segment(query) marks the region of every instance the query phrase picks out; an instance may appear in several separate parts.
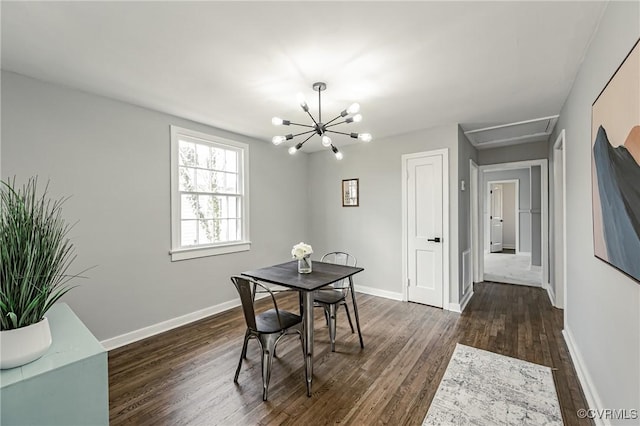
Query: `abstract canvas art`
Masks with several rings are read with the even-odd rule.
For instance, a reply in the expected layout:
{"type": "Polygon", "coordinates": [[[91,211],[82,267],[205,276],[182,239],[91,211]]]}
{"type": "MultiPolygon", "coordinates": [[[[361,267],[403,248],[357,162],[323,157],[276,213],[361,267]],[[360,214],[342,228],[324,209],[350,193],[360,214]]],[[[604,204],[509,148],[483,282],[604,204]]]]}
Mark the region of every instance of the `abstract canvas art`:
{"type": "Polygon", "coordinates": [[[595,256],[610,264],[640,283],[640,45],[638,40],[592,105],[592,199],[594,252],[595,256]]]}

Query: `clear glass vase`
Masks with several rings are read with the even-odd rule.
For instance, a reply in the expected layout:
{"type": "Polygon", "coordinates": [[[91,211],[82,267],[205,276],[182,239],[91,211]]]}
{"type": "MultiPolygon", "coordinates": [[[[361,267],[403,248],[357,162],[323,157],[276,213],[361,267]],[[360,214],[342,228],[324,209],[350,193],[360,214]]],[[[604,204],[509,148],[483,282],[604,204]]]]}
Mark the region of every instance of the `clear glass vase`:
{"type": "Polygon", "coordinates": [[[300,259],[298,259],[298,272],[304,274],[313,272],[312,271],[312,261],[309,256],[307,256],[300,259]]]}

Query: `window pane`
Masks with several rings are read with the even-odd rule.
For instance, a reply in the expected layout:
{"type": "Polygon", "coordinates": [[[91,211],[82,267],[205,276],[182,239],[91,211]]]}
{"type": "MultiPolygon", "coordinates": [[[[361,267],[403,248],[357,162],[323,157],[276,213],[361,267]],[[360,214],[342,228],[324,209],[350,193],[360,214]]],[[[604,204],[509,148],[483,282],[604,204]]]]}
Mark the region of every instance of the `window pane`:
{"type": "Polygon", "coordinates": [[[229,221],[225,219],[222,219],[218,221],[220,230],[219,237],[219,241],[221,242],[225,242],[229,241],[228,234],[228,223],[229,221]]]}
{"type": "Polygon", "coordinates": [[[209,244],[214,242],[216,234],[216,228],[213,220],[198,220],[199,228],[199,237],[198,244],[209,244]]]}
{"type": "Polygon", "coordinates": [[[211,173],[213,173],[206,170],[196,169],[196,192],[212,192],[213,188],[212,187],[213,180],[211,173]]]}
{"type": "Polygon", "coordinates": [[[195,190],[195,169],[191,168],[183,167],[179,167],[179,191],[187,191],[191,192],[195,190]]]}
{"type": "Polygon", "coordinates": [[[238,203],[239,199],[236,197],[229,197],[228,202],[228,217],[231,218],[235,218],[239,216],[237,216],[238,208],[238,203]]]}
{"type": "Polygon", "coordinates": [[[181,220],[181,246],[191,246],[197,244],[197,221],[193,220],[181,220]]]}
{"type": "Polygon", "coordinates": [[[225,166],[224,170],[230,172],[236,172],[238,171],[238,167],[237,163],[238,159],[237,152],[229,150],[226,150],[225,153],[226,157],[225,166]]]}
{"type": "Polygon", "coordinates": [[[237,183],[238,175],[236,174],[230,173],[226,173],[225,188],[225,192],[232,193],[236,193],[238,192],[237,187],[238,187],[237,183]]]}
{"type": "Polygon", "coordinates": [[[216,198],[210,195],[198,195],[199,207],[199,211],[198,211],[200,219],[212,219],[216,217],[216,213],[219,209],[217,206],[218,202],[217,202],[216,198]]]}
{"type": "Polygon", "coordinates": [[[238,241],[242,240],[242,222],[239,218],[237,221],[236,219],[236,229],[237,231],[236,236],[236,240],[238,241]]]}
{"type": "Polygon", "coordinates": [[[197,196],[188,194],[181,194],[181,219],[197,219],[198,203],[197,196]]]}
{"type": "Polygon", "coordinates": [[[225,150],[220,148],[213,148],[211,149],[212,153],[212,160],[213,158],[211,169],[220,170],[224,170],[225,166],[225,150]]]}
{"type": "Polygon", "coordinates": [[[197,162],[197,166],[203,168],[211,168],[211,162],[210,149],[208,145],[196,144],[197,162]]]}
{"type": "Polygon", "coordinates": [[[227,218],[228,216],[228,197],[221,196],[217,196],[216,198],[215,196],[215,202],[217,203],[218,211],[219,215],[215,217],[218,218],[227,218]]]}
{"type": "Polygon", "coordinates": [[[229,230],[229,241],[233,241],[238,240],[237,235],[237,220],[233,219],[226,221],[228,222],[229,230]]]}
{"type": "Polygon", "coordinates": [[[237,193],[237,175],[232,173],[218,172],[213,172],[215,182],[216,192],[223,193],[237,193]]]}
{"type": "Polygon", "coordinates": [[[195,144],[180,140],[179,143],[179,165],[195,166],[196,162],[195,163],[196,153],[195,148],[195,144]]]}

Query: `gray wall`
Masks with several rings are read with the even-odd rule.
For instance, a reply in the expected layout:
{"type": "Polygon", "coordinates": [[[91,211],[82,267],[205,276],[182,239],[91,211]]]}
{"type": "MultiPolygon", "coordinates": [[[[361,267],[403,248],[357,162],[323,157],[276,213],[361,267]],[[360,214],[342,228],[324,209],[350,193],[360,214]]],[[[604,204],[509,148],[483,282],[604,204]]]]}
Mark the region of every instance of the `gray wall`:
{"type": "MultiPolygon", "coordinates": [[[[470,204],[471,200],[471,194],[469,190],[470,180],[470,159],[477,163],[478,152],[469,141],[465,135],[463,130],[458,125],[458,174],[457,185],[459,201],[458,218],[458,241],[459,249],[458,253],[459,261],[458,267],[460,272],[459,277],[459,288],[460,300],[466,295],[466,293],[471,287],[465,289],[464,286],[462,273],[463,269],[463,260],[462,253],[471,247],[471,240],[470,217],[471,208],[470,204]],[[465,190],[461,191],[461,181],[465,181],[465,190]]],[[[451,184],[456,185],[456,181],[451,184]]],[[[470,276],[472,274],[470,269],[470,276]]]]}
{"type": "Polygon", "coordinates": [[[308,203],[298,197],[308,189],[307,175],[308,157],[304,154],[293,157],[270,144],[231,134],[172,116],[10,73],[2,72],[2,172],[4,178],[16,175],[20,181],[37,174],[43,184],[50,179],[50,191],[53,196],[73,195],[64,208],[64,215],[70,222],[79,221],[71,233],[79,255],[72,272],[96,265],[65,299],[98,339],[102,340],[238,298],[228,276],[254,267],[289,260],[291,245],[309,238],[307,230],[308,203]],[[239,140],[250,145],[250,211],[252,247],[251,251],[170,263],[170,130],[171,124],[239,140]]]}
{"type": "Polygon", "coordinates": [[[478,165],[484,165],[540,159],[548,158],[548,145],[547,141],[515,145],[489,149],[478,150],[478,165]]]}
{"type": "MultiPolygon", "coordinates": [[[[519,246],[518,251],[527,252],[532,252],[531,227],[531,179],[529,167],[525,169],[518,169],[490,172],[484,172],[484,186],[482,190],[484,200],[487,200],[487,182],[493,181],[517,179],[519,182],[519,209],[518,213],[519,217],[519,246]]],[[[483,216],[485,233],[488,232],[487,224],[489,211],[489,207],[485,201],[483,216]]],[[[484,248],[488,250],[488,242],[485,240],[484,248]]]]}
{"type": "Polygon", "coordinates": [[[310,241],[318,255],[327,251],[342,250],[357,254],[358,263],[366,269],[355,278],[356,284],[398,294],[402,294],[402,254],[401,155],[444,148],[449,148],[450,208],[450,301],[455,304],[458,300],[458,228],[458,189],[456,185],[458,178],[458,141],[456,125],[448,125],[400,136],[387,140],[379,139],[369,144],[360,144],[343,147],[344,159],[338,162],[328,150],[311,153],[309,164],[310,200],[309,219],[310,241]],[[360,206],[355,208],[342,208],[341,203],[341,179],[359,178],[360,188],[360,206]]]}
{"type": "MultiPolygon", "coordinates": [[[[562,109],[555,133],[549,140],[554,141],[561,130],[566,128],[566,185],[567,233],[565,333],[570,337],[575,361],[583,372],[585,392],[595,408],[615,408],[640,409],[640,284],[603,262],[594,257],[591,204],[591,105],[640,36],[640,2],[610,2],[607,7],[570,93],[562,109]]],[[[618,424],[638,424],[636,419],[618,424]]]]}
{"type": "Polygon", "coordinates": [[[503,200],[503,247],[510,248],[515,248],[516,240],[516,214],[520,214],[516,210],[516,200],[515,183],[506,183],[502,184],[503,200]]]}

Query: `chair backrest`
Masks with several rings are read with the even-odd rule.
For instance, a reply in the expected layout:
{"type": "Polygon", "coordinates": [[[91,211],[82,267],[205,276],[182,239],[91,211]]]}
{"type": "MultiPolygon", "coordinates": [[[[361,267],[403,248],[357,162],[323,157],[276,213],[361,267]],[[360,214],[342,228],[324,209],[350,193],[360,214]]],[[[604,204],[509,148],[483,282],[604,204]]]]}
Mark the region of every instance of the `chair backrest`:
{"type": "Polygon", "coordinates": [[[254,304],[255,287],[255,283],[243,277],[237,276],[232,276],[231,280],[239,294],[247,327],[252,330],[256,330],[257,326],[255,316],[254,304]]]}
{"type": "MultiPolygon", "coordinates": [[[[322,257],[321,261],[324,262],[337,264],[341,265],[354,267],[357,266],[357,259],[353,256],[345,252],[336,251],[327,253],[322,257]]],[[[345,293],[349,287],[348,278],[334,283],[330,285],[334,287],[334,288],[343,290],[345,293]]]]}
{"type": "Polygon", "coordinates": [[[280,316],[275,297],[271,290],[265,286],[248,278],[241,276],[232,276],[231,279],[239,294],[247,327],[251,330],[257,331],[256,314],[254,307],[255,295],[258,287],[270,294],[276,313],[279,324],[282,326],[280,316]]]}

